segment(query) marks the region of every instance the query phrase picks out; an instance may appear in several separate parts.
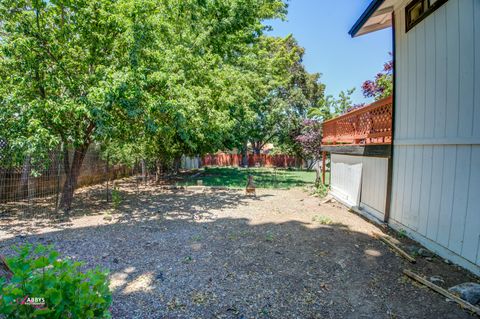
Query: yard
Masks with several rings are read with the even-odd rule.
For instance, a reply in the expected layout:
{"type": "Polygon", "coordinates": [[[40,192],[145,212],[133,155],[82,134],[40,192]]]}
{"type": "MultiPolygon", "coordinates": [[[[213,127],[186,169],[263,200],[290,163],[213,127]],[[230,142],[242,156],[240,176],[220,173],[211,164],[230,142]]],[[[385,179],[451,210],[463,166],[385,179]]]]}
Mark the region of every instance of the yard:
{"type": "Polygon", "coordinates": [[[201,181],[204,186],[225,186],[229,188],[245,188],[248,175],[253,175],[256,187],[263,188],[275,188],[286,189],[294,187],[312,185],[315,180],[315,171],[288,169],[262,168],[247,168],[225,167],[215,167],[211,168],[207,167],[202,169],[191,177],[179,183],[179,185],[197,185],[197,181],[201,181]]]}
{"type": "MultiPolygon", "coordinates": [[[[324,203],[301,187],[289,189],[257,189],[257,197],[247,197],[242,190],[201,188],[169,189],[153,185],[142,185],[138,190],[134,179],[124,179],[117,184],[122,200],[117,210],[109,213],[98,204],[95,187],[79,192],[83,205],[75,208],[76,216],[67,221],[58,220],[5,218],[0,221],[0,254],[10,254],[12,244],[33,243],[54,244],[63,256],[85,261],[89,267],[101,266],[109,269],[113,295],[112,318],[436,318],[471,318],[468,313],[439,295],[414,283],[401,274],[406,267],[427,276],[440,275],[445,281],[444,287],[471,279],[469,274],[437,258],[430,261],[420,258],[415,266],[396,255],[382,243],[371,236],[371,232],[382,230],[335,203],[324,203]]],[[[307,175],[285,172],[285,177],[305,182],[307,175]]],[[[203,183],[219,183],[217,177],[204,176],[203,183]]],[[[417,249],[414,243],[400,238],[405,248],[417,249]]],[[[242,186],[241,177],[229,186],[242,186]]],[[[223,169],[214,169],[214,173],[223,173],[223,169]]]]}

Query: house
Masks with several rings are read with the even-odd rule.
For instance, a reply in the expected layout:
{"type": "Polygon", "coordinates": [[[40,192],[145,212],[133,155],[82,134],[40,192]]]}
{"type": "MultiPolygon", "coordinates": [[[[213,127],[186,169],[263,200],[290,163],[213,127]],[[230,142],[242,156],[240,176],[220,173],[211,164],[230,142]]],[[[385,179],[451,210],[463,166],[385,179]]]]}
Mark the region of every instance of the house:
{"type": "Polygon", "coordinates": [[[394,93],[392,99],[380,101],[364,108],[324,123],[324,152],[331,152],[332,167],[331,186],[333,196],[371,219],[387,223],[392,227],[405,233],[442,257],[450,260],[480,276],[480,0],[373,0],[349,32],[353,38],[392,26],[394,66],[394,93]],[[385,113],[392,117],[390,122],[384,118],[385,113]],[[387,106],[391,101],[392,105],[390,115],[387,106]]]}

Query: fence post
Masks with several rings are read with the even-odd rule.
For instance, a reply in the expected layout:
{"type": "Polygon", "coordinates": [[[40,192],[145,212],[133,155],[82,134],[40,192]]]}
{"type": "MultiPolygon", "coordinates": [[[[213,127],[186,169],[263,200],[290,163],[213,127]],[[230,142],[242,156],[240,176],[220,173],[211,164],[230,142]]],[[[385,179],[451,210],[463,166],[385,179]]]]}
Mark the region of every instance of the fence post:
{"type": "Polygon", "coordinates": [[[147,175],[145,161],[144,159],[141,159],[141,166],[143,182],[145,185],[147,181],[147,175]]]}
{"type": "Polygon", "coordinates": [[[61,165],[61,156],[63,156],[63,146],[64,148],[63,141],[57,156],[57,171],[56,190],[55,209],[55,214],[58,214],[59,198],[60,189],[60,185],[61,165]]]}
{"type": "Polygon", "coordinates": [[[326,151],[323,151],[322,154],[322,182],[324,186],[325,184],[325,178],[326,162],[326,151]]]}
{"type": "Polygon", "coordinates": [[[35,185],[36,180],[31,178],[32,167],[31,166],[31,158],[29,155],[27,159],[28,160],[27,179],[27,186],[28,206],[28,211],[29,215],[33,215],[34,214],[33,205],[34,207],[35,191],[35,185]]]}
{"type": "Polygon", "coordinates": [[[107,154],[106,167],[107,176],[106,187],[106,200],[108,204],[110,202],[109,189],[110,176],[109,163],[109,154],[107,154]]]}

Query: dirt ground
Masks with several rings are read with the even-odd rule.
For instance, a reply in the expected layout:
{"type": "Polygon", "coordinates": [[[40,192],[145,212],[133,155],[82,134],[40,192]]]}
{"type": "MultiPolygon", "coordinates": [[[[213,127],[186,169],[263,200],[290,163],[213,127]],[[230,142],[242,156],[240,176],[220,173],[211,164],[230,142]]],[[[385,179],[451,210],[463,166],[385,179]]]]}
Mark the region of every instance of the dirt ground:
{"type": "MultiPolygon", "coordinates": [[[[138,190],[131,180],[125,180],[118,185],[122,195],[122,203],[115,213],[106,214],[105,205],[95,198],[95,188],[79,192],[84,204],[77,206],[70,220],[48,220],[44,218],[18,219],[14,216],[4,216],[0,221],[0,253],[9,255],[11,245],[29,242],[55,245],[62,255],[85,261],[89,267],[98,266],[110,268],[113,297],[112,318],[436,318],[473,318],[469,313],[440,295],[411,281],[401,274],[405,267],[426,276],[439,275],[445,280],[444,288],[462,282],[479,280],[468,273],[435,257],[430,261],[419,257],[417,264],[411,264],[395,254],[384,244],[370,235],[380,229],[336,203],[323,204],[303,189],[277,190],[257,190],[257,197],[246,197],[241,191],[192,188],[173,190],[152,186],[142,186],[138,190]]],[[[415,249],[413,242],[401,237],[403,247],[415,249]]]]}

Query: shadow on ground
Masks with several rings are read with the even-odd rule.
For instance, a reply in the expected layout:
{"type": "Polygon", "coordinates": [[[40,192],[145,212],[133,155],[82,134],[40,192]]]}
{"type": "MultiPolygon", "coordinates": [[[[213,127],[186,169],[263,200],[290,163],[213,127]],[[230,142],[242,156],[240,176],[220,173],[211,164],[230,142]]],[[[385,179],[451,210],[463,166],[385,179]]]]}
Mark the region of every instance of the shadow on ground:
{"type": "MultiPolygon", "coordinates": [[[[18,235],[41,231],[46,228],[59,230],[73,227],[72,219],[90,216],[103,216],[110,213],[117,218],[119,222],[139,221],[160,218],[163,211],[173,215],[195,218],[204,218],[209,215],[211,210],[218,210],[246,205],[246,200],[251,198],[239,193],[226,190],[211,190],[207,188],[203,191],[184,189],[171,190],[152,183],[144,184],[138,184],[132,177],[117,181],[116,185],[120,200],[117,208],[113,209],[114,205],[111,199],[107,203],[104,185],[98,185],[76,191],[72,209],[68,214],[60,211],[57,215],[48,211],[40,201],[27,212],[22,211],[22,206],[12,203],[10,208],[4,210],[0,216],[0,238],[2,233],[18,235]]],[[[255,201],[272,195],[265,194],[255,197],[255,201]]],[[[44,202],[49,202],[47,198],[44,202]]]]}
{"type": "MultiPolygon", "coordinates": [[[[0,253],[11,253],[11,244],[32,243],[54,244],[62,255],[85,261],[89,267],[99,266],[111,269],[111,286],[114,298],[112,310],[113,318],[436,318],[470,318],[469,314],[453,304],[445,302],[444,298],[426,289],[414,285],[401,274],[402,269],[411,266],[391,252],[380,242],[362,232],[352,231],[349,227],[339,223],[322,225],[307,219],[262,222],[256,219],[256,211],[252,203],[273,200],[268,193],[255,199],[247,198],[240,193],[223,191],[212,194],[177,191],[172,193],[138,194],[134,203],[126,192],[122,208],[126,213],[116,216],[113,224],[63,229],[43,234],[31,235],[0,241],[0,253]],[[234,210],[243,209],[242,217],[218,217],[217,211],[234,210]]],[[[277,194],[275,200],[283,198],[277,194]]]]}

